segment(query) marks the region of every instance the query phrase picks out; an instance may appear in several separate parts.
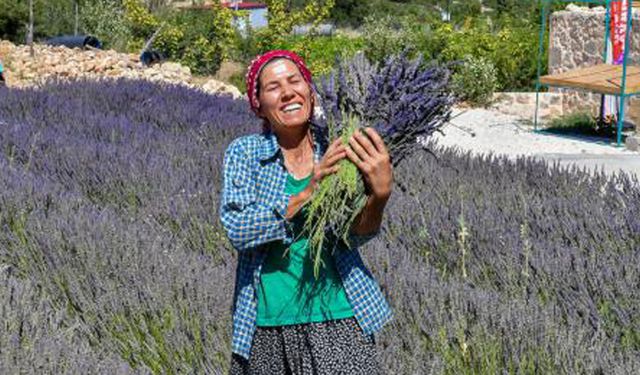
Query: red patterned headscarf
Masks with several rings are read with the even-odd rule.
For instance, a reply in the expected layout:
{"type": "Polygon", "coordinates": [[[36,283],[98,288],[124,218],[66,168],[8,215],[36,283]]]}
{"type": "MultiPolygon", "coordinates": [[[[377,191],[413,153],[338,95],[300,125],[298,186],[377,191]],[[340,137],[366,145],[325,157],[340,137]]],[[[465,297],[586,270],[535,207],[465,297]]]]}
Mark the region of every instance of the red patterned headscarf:
{"type": "Polygon", "coordinates": [[[285,58],[295,63],[306,82],[314,89],[311,73],[302,58],[293,52],[285,50],[272,50],[256,57],[249,66],[246,77],[246,82],[247,94],[250,105],[254,113],[258,113],[259,107],[259,102],[257,97],[258,81],[259,76],[263,68],[271,61],[277,58],[285,58]]]}

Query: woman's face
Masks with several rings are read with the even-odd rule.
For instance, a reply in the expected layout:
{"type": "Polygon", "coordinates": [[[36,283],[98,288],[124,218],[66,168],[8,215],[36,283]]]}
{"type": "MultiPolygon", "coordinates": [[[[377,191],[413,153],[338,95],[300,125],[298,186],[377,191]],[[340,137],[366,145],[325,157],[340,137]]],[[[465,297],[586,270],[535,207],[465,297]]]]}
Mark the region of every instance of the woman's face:
{"type": "Polygon", "coordinates": [[[263,69],[259,78],[259,93],[258,100],[260,104],[259,115],[267,120],[272,128],[294,128],[306,125],[310,117],[313,106],[311,87],[305,80],[294,62],[287,59],[278,59],[267,64],[263,69]]]}

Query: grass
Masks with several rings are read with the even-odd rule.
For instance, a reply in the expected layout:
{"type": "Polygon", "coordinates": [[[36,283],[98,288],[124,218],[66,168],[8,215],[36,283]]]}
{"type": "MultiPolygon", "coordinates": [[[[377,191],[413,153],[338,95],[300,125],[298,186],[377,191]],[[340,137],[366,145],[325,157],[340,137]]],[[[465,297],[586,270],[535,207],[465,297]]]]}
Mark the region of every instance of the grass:
{"type": "Polygon", "coordinates": [[[615,139],[617,132],[617,122],[613,121],[602,121],[588,112],[576,112],[571,114],[566,115],[553,119],[545,131],[549,133],[562,135],[575,136],[585,136],[612,139],[615,139]]]}

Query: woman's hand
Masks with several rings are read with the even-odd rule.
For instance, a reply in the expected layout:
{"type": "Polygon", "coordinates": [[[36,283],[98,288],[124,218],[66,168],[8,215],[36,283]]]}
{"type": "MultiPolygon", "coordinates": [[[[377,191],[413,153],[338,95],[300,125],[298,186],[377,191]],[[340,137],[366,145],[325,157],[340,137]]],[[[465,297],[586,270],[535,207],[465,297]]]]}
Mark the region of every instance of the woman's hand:
{"type": "Polygon", "coordinates": [[[349,146],[351,147],[346,150],[347,156],[358,168],[362,173],[371,197],[377,200],[386,201],[391,194],[393,179],[392,167],[388,151],[382,139],[374,129],[370,128],[363,128],[366,135],[357,130],[349,140],[349,146]]]}
{"type": "Polygon", "coordinates": [[[319,163],[315,164],[313,170],[310,184],[313,190],[323,178],[338,171],[339,167],[338,162],[346,157],[346,148],[342,143],[340,138],[334,140],[328,148],[319,163]]]}
{"type": "Polygon", "coordinates": [[[346,157],[346,148],[342,143],[340,139],[336,139],[328,148],[320,162],[314,165],[311,179],[308,185],[303,191],[296,195],[291,197],[287,209],[286,218],[289,219],[293,218],[309,199],[313,194],[318,184],[327,176],[335,173],[339,170],[338,162],[346,157]]]}
{"type": "Polygon", "coordinates": [[[366,135],[356,131],[349,141],[350,148],[347,149],[347,156],[359,169],[363,175],[367,187],[369,191],[369,196],[362,210],[359,214],[351,230],[354,235],[368,235],[376,233],[380,228],[385,207],[391,194],[393,179],[392,167],[388,151],[382,139],[373,128],[364,128],[366,135]]]}

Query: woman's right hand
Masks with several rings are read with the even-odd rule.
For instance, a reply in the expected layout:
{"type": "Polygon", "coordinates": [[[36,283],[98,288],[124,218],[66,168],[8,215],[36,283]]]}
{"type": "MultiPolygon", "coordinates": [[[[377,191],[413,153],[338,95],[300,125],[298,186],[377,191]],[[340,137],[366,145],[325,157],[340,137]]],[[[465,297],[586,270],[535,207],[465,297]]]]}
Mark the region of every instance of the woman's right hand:
{"type": "Polygon", "coordinates": [[[346,148],[338,138],[330,145],[319,163],[314,165],[311,179],[307,187],[301,192],[290,199],[285,217],[288,220],[294,217],[297,213],[312,196],[318,184],[327,176],[337,172],[339,169],[338,162],[347,157],[346,148]]]}
{"type": "Polygon", "coordinates": [[[340,138],[334,140],[328,148],[319,163],[315,164],[313,170],[311,180],[309,184],[312,189],[316,187],[324,177],[336,173],[339,169],[338,162],[347,157],[346,147],[342,142],[340,138]]]}

